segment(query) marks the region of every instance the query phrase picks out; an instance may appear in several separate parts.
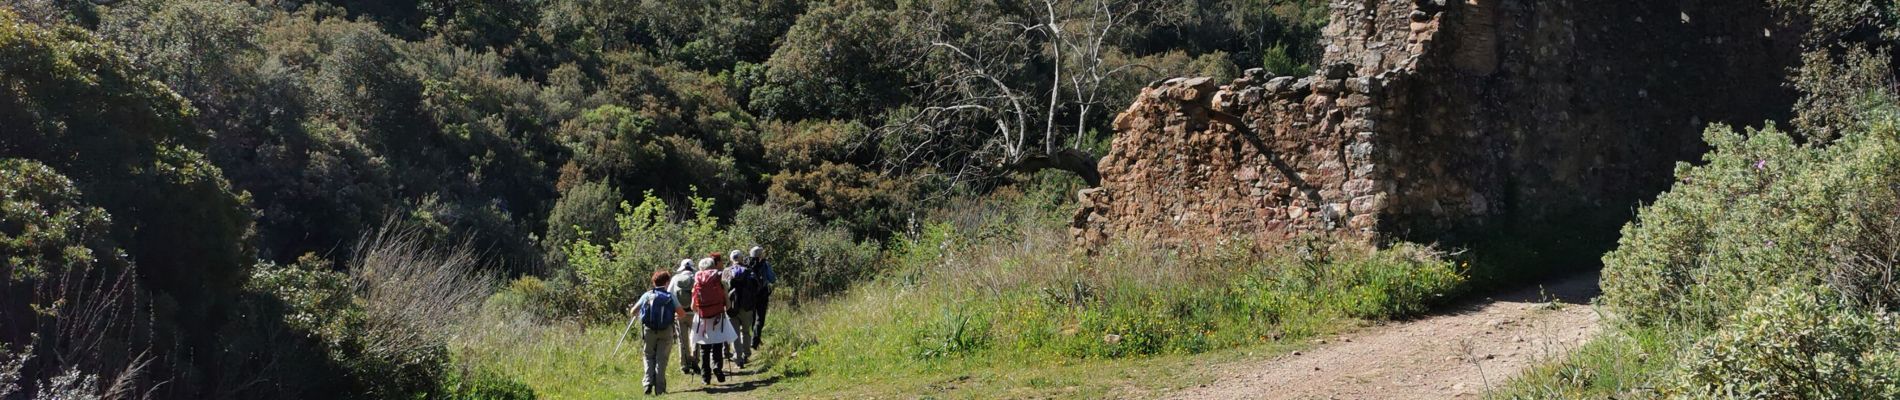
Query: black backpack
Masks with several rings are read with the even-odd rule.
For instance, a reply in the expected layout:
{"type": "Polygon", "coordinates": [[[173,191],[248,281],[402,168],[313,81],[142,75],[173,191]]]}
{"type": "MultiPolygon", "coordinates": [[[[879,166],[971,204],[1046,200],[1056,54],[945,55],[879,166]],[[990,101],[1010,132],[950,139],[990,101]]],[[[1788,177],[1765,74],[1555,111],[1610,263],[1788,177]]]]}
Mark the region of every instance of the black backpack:
{"type": "Polygon", "coordinates": [[[731,281],[732,293],[730,301],[734,308],[742,310],[754,311],[759,309],[766,295],[764,289],[764,283],[754,268],[740,268],[734,275],[731,281]]]}

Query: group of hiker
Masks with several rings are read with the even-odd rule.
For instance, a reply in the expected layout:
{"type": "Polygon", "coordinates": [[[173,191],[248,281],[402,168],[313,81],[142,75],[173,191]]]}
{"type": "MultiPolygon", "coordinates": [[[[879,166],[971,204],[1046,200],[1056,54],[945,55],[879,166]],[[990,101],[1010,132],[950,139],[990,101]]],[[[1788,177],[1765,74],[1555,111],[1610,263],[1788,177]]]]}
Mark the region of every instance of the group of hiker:
{"type": "Polygon", "coordinates": [[[642,382],[646,394],[664,394],[666,390],[666,369],[669,353],[677,343],[682,369],[687,375],[699,375],[704,383],[710,385],[714,380],[723,383],[726,379],[725,363],[730,360],[743,369],[754,350],[761,344],[760,335],[764,326],[773,284],[777,279],[762,247],[753,246],[748,253],[734,250],[724,256],[716,252],[697,260],[683,259],[674,270],[656,270],[651,277],[652,286],[628,310],[645,328],[642,332],[645,373],[642,382]]]}

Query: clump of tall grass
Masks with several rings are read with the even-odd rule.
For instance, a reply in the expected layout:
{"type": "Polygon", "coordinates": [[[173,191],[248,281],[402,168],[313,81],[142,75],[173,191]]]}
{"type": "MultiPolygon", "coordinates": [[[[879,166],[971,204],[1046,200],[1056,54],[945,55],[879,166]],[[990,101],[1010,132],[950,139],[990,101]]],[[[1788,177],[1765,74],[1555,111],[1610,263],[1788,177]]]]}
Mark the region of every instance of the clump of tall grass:
{"type": "Polygon", "coordinates": [[[350,280],[360,300],[365,325],[361,332],[370,353],[393,357],[427,351],[445,344],[457,325],[471,319],[495,284],[495,278],[480,271],[478,255],[467,241],[444,247],[433,247],[421,231],[387,224],[366,237],[353,258],[350,280]]]}
{"type": "MultiPolygon", "coordinates": [[[[375,398],[421,397],[459,391],[457,379],[481,377],[454,375],[467,372],[455,369],[448,345],[471,324],[496,281],[483,270],[479,254],[465,242],[442,245],[432,242],[424,231],[388,220],[382,227],[365,234],[356,251],[350,254],[352,269],[339,272],[329,260],[309,254],[292,264],[280,266],[267,263],[256,269],[248,286],[281,302],[283,323],[291,330],[315,340],[315,350],[319,350],[326,370],[296,371],[311,376],[334,373],[332,384],[375,398]]],[[[300,346],[300,340],[280,345],[300,346]]]]}

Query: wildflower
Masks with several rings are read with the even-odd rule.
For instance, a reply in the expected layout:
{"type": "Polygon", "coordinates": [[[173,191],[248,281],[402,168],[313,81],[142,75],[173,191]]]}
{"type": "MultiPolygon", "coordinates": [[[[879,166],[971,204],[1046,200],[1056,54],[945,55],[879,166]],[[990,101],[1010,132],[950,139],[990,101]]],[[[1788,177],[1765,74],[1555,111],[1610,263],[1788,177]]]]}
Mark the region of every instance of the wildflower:
{"type": "Polygon", "coordinates": [[[1766,159],[1760,159],[1754,164],[1754,168],[1758,170],[1765,170],[1766,166],[1766,159]]]}

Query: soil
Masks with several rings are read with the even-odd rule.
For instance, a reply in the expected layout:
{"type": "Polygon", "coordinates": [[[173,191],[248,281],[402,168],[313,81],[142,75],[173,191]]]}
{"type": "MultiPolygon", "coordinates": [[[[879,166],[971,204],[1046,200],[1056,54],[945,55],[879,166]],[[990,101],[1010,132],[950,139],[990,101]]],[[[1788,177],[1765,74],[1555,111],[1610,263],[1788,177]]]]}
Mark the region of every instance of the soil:
{"type": "Polygon", "coordinates": [[[1166,398],[1195,399],[1478,399],[1527,368],[1554,360],[1592,338],[1599,330],[1599,314],[1588,302],[1598,294],[1596,274],[1583,274],[1546,283],[1496,297],[1474,300],[1436,315],[1362,329],[1349,334],[1319,339],[1310,348],[1262,360],[1250,360],[1214,366],[1214,382],[1165,394],[1166,398]]]}

